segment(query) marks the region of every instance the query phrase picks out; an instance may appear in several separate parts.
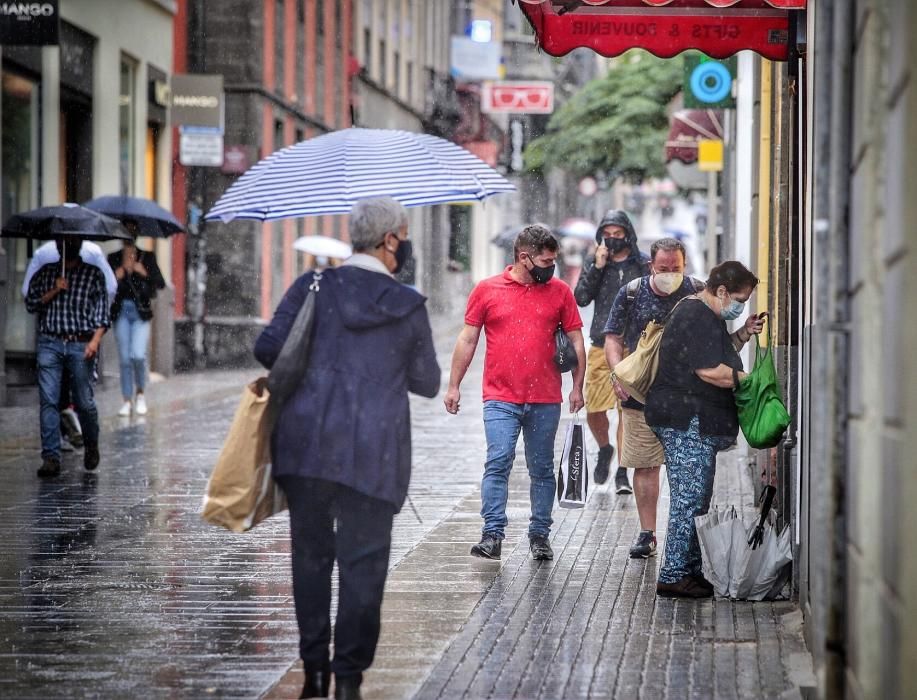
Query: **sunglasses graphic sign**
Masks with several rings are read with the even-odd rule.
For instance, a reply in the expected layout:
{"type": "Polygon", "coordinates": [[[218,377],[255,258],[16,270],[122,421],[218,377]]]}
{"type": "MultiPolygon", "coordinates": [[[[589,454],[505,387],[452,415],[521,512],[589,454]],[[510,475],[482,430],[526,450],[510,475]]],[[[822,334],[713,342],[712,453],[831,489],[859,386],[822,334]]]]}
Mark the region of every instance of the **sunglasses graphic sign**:
{"type": "Polygon", "coordinates": [[[489,113],[541,114],[549,114],[553,112],[554,106],[554,83],[547,81],[503,81],[486,83],[482,90],[482,111],[489,113]]]}

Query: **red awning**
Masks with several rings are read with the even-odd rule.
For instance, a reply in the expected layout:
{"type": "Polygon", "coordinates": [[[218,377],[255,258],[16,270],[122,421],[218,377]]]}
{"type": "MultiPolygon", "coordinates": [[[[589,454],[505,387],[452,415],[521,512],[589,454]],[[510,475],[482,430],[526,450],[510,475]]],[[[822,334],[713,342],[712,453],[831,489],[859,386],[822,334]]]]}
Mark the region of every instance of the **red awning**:
{"type": "Polygon", "coordinates": [[[660,57],[670,57],[689,49],[697,49],[712,57],[725,58],[747,48],[773,60],[787,60],[789,53],[789,11],[805,9],[806,0],[520,0],[522,10],[537,34],[539,45],[549,54],[559,57],[578,47],[590,48],[605,56],[615,56],[633,48],[642,48],[660,57]]]}
{"type": "Polygon", "coordinates": [[[707,109],[694,110],[685,109],[677,111],[672,115],[670,129],[666,143],[666,163],[678,159],[687,165],[696,162],[698,158],[698,141],[702,139],[710,139],[717,140],[723,138],[722,112],[717,110],[707,109]]]}

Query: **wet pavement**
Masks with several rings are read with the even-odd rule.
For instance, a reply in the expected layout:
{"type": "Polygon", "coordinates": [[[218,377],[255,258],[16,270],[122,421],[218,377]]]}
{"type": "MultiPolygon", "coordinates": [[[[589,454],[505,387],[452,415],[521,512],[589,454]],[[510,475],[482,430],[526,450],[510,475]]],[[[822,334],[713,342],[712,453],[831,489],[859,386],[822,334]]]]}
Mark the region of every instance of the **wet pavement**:
{"type": "MultiPolygon", "coordinates": [[[[145,418],[119,419],[116,381],[99,396],[103,422],[101,467],[92,475],[81,470],[81,452],[65,454],[63,476],[51,482],[38,481],[37,410],[0,408],[0,462],[6,486],[0,493],[0,697],[286,698],[298,696],[297,633],[290,587],[288,525],[281,515],[240,536],[204,524],[198,516],[204,487],[243,386],[257,371],[181,375],[148,388],[150,412],[145,418]]],[[[745,603],[656,600],[653,589],[657,560],[633,562],[626,553],[637,527],[632,496],[617,497],[606,486],[595,491],[586,510],[555,511],[554,562],[534,563],[527,555],[528,488],[524,468],[515,469],[511,485],[510,522],[501,563],[468,557],[468,547],[479,537],[479,484],[484,446],[480,424],[480,354],[464,386],[463,411],[448,417],[439,400],[413,399],[414,471],[410,494],[417,513],[408,504],[397,517],[378,655],[364,685],[364,697],[371,698],[799,697],[799,687],[809,685],[810,665],[800,632],[800,613],[793,602],[745,603]]],[[[729,503],[750,503],[750,481],[726,454],[715,497],[729,503]]],[[[437,343],[445,371],[456,325],[437,325],[437,343]]]]}

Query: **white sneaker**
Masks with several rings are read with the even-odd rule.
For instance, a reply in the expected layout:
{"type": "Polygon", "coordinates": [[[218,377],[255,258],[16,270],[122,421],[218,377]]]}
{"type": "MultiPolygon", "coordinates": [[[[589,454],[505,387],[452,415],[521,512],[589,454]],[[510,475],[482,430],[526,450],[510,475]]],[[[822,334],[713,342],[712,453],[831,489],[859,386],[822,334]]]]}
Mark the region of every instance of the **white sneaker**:
{"type": "Polygon", "coordinates": [[[132,403],[130,400],[126,400],[118,412],[118,416],[123,417],[127,417],[131,415],[132,409],[132,403]]]}
{"type": "Polygon", "coordinates": [[[140,394],[137,394],[135,402],[135,410],[138,415],[146,415],[148,411],[144,396],[141,392],[140,394]]]}

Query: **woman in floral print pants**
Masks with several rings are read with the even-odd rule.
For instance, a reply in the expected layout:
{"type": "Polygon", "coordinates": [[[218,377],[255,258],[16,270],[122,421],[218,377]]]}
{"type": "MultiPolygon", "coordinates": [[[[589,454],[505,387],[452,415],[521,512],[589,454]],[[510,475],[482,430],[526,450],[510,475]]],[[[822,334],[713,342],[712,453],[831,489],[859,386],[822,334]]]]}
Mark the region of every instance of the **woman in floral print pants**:
{"type": "Polygon", "coordinates": [[[704,290],[687,298],[675,308],[667,322],[660,345],[657,377],[649,392],[645,409],[646,421],[663,444],[670,489],[670,509],[664,560],[657,584],[657,596],[700,598],[713,595],[713,586],[702,576],[700,550],[693,517],[707,512],[712,495],[717,452],[734,443],[738,433],[738,417],[733,392],[745,374],[737,350],[763,327],[763,315],[753,315],[734,333],[727,332],[726,321],[740,317],[759,280],[739,262],[727,261],[712,269],[704,290]]]}

